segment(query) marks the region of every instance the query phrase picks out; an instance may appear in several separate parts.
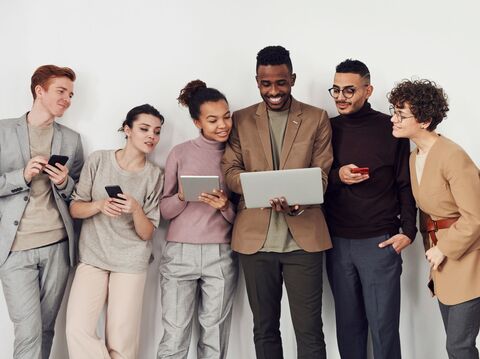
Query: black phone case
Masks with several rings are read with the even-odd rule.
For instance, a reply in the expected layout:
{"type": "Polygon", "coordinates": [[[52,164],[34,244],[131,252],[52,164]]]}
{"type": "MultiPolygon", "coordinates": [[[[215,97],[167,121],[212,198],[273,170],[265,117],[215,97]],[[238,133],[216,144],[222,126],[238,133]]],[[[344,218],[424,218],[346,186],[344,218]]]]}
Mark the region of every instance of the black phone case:
{"type": "Polygon", "coordinates": [[[60,163],[61,165],[65,165],[67,162],[69,158],[68,156],[58,155],[51,155],[51,157],[49,159],[48,164],[55,167],[55,163],[60,163]]]}
{"type": "Polygon", "coordinates": [[[108,194],[110,198],[115,198],[122,199],[117,195],[123,193],[120,187],[121,186],[115,185],[111,186],[105,186],[105,189],[108,194]]]}

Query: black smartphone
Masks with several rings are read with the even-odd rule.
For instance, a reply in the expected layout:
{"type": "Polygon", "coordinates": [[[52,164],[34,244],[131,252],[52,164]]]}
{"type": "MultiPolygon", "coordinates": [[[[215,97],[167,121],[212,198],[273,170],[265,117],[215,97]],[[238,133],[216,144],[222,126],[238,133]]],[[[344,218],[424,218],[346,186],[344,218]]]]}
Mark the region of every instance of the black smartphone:
{"type": "Polygon", "coordinates": [[[105,186],[105,189],[108,194],[108,195],[110,198],[114,198],[123,199],[118,196],[118,194],[123,194],[121,187],[117,185],[111,185],[109,186],[105,186]]]}
{"type": "Polygon", "coordinates": [[[56,167],[55,165],[56,163],[60,163],[61,165],[65,165],[67,162],[69,158],[68,156],[58,155],[51,155],[48,161],[48,164],[52,166],[56,167]]]}

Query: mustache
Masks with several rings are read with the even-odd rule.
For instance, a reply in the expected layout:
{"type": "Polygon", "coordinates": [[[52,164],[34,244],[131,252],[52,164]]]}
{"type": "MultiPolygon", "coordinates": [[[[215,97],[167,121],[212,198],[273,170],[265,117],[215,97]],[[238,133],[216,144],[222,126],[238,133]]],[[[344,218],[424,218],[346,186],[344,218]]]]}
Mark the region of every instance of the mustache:
{"type": "Polygon", "coordinates": [[[351,102],[347,101],[336,101],[336,104],[351,104],[351,102]]]}

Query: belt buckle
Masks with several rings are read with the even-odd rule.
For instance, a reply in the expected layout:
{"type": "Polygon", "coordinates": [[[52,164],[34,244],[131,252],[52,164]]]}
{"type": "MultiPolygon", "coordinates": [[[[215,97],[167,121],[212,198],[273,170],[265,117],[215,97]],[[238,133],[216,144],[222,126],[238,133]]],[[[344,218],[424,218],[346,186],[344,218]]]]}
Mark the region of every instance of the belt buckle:
{"type": "Polygon", "coordinates": [[[438,226],[437,221],[432,220],[434,227],[434,231],[437,232],[438,232],[438,228],[439,230],[438,226]]]}

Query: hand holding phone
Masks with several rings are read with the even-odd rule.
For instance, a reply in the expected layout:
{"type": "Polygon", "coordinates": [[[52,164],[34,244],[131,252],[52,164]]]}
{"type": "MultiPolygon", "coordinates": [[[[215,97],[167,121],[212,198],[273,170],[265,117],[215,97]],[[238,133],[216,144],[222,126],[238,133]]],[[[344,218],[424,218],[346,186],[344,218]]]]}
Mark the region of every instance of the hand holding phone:
{"type": "Polygon", "coordinates": [[[58,168],[56,165],[57,162],[63,166],[66,164],[69,158],[68,156],[58,155],[51,155],[48,161],[49,166],[50,165],[58,168]]]}
{"type": "Polygon", "coordinates": [[[369,167],[358,167],[354,164],[348,164],[340,167],[338,174],[341,181],[342,182],[347,185],[354,185],[362,182],[369,179],[369,167]]]}
{"type": "Polygon", "coordinates": [[[108,185],[110,186],[105,186],[105,189],[107,193],[110,198],[115,198],[123,200],[124,199],[118,196],[119,194],[123,194],[121,187],[117,185],[108,185]]]}
{"type": "Polygon", "coordinates": [[[63,184],[67,178],[69,170],[65,165],[69,158],[68,156],[58,155],[51,155],[46,165],[43,169],[43,172],[47,174],[53,183],[58,186],[63,184]],[[61,167],[57,166],[58,163],[61,167]]]}

